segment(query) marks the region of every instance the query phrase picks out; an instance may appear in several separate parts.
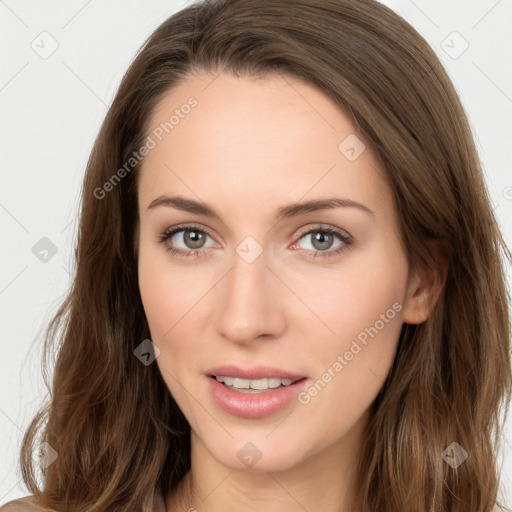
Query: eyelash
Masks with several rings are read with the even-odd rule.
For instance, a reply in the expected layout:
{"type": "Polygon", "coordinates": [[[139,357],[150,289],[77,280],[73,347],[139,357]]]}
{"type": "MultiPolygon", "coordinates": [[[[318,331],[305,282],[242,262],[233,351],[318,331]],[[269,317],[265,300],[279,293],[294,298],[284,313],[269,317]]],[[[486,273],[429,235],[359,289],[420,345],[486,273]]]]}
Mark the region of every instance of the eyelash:
{"type": "MultiPolygon", "coordinates": [[[[337,249],[330,251],[313,251],[312,255],[310,250],[303,249],[300,251],[308,253],[306,257],[314,259],[317,258],[331,258],[340,254],[353,244],[352,238],[344,232],[331,226],[326,226],[318,225],[303,231],[298,234],[298,240],[309,234],[318,232],[336,235],[343,243],[337,249]]],[[[193,231],[208,235],[213,238],[209,232],[192,224],[182,225],[167,229],[159,235],[158,242],[163,244],[166,250],[175,255],[182,257],[198,257],[202,249],[193,249],[187,250],[179,249],[170,246],[166,243],[173,235],[182,231],[193,231]]]]}

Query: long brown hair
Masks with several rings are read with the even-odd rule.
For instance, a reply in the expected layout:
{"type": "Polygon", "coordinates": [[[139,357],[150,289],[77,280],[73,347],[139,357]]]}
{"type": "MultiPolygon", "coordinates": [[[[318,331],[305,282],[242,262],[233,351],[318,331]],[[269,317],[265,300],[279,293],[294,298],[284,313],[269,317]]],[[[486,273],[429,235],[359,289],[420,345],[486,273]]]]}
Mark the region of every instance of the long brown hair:
{"type": "MultiPolygon", "coordinates": [[[[57,510],[96,511],[150,511],[155,489],[165,496],[190,469],[190,426],[165,386],[156,364],[143,365],[133,352],[150,335],[139,292],[137,274],[137,177],[139,162],[115,174],[143,146],[149,132],[148,120],[158,102],[193,69],[255,77],[278,73],[309,82],[335,101],[350,117],[378,154],[393,192],[402,242],[412,271],[426,265],[439,271],[427,243],[436,238],[444,243],[450,256],[444,289],[429,319],[421,324],[403,326],[393,367],[373,406],[357,476],[359,508],[362,512],[489,512],[497,502],[499,486],[497,451],[501,436],[500,413],[506,417],[512,387],[509,304],[502,257],[512,259],[494,217],[470,127],[454,87],[433,50],[410,25],[390,9],[374,0],[211,0],[186,7],[162,23],[147,40],[126,73],[101,128],[88,163],[82,191],[75,280],[65,300],[48,327],[44,344],[45,366],[52,346],[57,354],[48,404],[37,413],[23,439],[20,462],[23,480],[42,505],[57,510]],[[40,428],[42,438],[59,456],[47,467],[42,466],[43,486],[39,490],[32,458],[40,428]],[[469,453],[467,459],[455,469],[442,457],[455,441],[469,453]]],[[[200,102],[193,115],[200,115],[200,102]]]]}

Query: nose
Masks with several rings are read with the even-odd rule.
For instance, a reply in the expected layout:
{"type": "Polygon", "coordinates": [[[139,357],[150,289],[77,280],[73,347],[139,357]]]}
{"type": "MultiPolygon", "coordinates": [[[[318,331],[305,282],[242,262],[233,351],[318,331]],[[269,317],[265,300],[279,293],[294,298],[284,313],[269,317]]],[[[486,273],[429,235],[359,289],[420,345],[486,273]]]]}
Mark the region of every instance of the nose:
{"type": "Polygon", "coordinates": [[[256,260],[249,262],[235,252],[232,267],[225,277],[217,285],[219,291],[216,298],[217,302],[216,326],[217,332],[224,338],[238,344],[249,344],[258,337],[272,338],[281,336],[285,328],[285,314],[283,306],[286,299],[283,295],[286,289],[268,265],[265,250],[256,260]]]}

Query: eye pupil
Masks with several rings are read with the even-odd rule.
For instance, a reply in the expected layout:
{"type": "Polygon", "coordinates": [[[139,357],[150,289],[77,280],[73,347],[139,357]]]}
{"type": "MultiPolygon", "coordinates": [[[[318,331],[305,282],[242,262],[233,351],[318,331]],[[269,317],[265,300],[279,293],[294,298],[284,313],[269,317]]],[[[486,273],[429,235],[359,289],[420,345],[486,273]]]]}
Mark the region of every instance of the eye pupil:
{"type": "Polygon", "coordinates": [[[313,245],[316,248],[320,250],[324,250],[329,248],[332,243],[332,239],[333,235],[332,234],[328,234],[324,232],[317,232],[312,237],[313,241],[313,245]],[[320,246],[318,247],[316,246],[317,242],[319,242],[320,246]]]}
{"type": "Polygon", "coordinates": [[[185,237],[185,241],[187,245],[191,244],[193,246],[190,248],[201,248],[202,242],[204,242],[204,234],[196,231],[191,230],[187,230],[184,235],[185,237]]]}

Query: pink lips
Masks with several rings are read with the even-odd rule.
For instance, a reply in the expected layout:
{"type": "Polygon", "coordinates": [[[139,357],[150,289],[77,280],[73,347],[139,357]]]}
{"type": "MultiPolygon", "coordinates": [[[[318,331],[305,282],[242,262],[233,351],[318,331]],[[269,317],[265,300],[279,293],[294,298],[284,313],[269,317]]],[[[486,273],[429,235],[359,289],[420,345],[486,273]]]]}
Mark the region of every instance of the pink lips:
{"type": "Polygon", "coordinates": [[[302,375],[274,368],[261,366],[248,369],[243,369],[230,365],[213,368],[207,371],[207,383],[210,394],[217,405],[224,411],[234,416],[246,418],[261,418],[271,415],[291,402],[305,387],[308,379],[302,375]],[[214,376],[228,376],[254,380],[273,377],[298,381],[290,385],[262,391],[258,393],[245,393],[232,390],[216,380],[214,376]]]}

